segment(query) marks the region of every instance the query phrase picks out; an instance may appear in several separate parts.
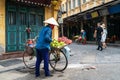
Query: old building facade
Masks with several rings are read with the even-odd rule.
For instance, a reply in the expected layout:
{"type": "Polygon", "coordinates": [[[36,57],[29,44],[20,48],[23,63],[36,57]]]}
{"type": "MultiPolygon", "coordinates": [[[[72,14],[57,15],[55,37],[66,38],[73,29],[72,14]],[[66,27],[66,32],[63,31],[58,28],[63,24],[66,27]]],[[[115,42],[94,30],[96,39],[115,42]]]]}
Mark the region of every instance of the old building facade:
{"type": "Polygon", "coordinates": [[[120,41],[120,26],[119,22],[120,18],[120,1],[118,0],[64,0],[62,3],[62,10],[66,12],[62,16],[64,20],[64,35],[69,37],[71,38],[76,35],[79,35],[80,34],[80,30],[83,29],[87,32],[87,39],[88,41],[92,41],[96,39],[93,38],[93,34],[96,27],[97,22],[101,22],[102,21],[106,24],[108,32],[108,34],[107,38],[108,42],[113,42],[114,44],[114,40],[119,41],[120,41]]]}
{"type": "MultiPolygon", "coordinates": [[[[43,24],[43,21],[51,17],[54,17],[57,21],[57,15],[59,8],[59,7],[61,0],[55,0],[57,1],[51,0],[0,0],[0,32],[0,47],[2,47],[3,51],[2,53],[8,52],[23,51],[25,46],[24,47],[25,41],[29,38],[33,38],[38,35],[38,33],[40,30],[45,24],[43,24]],[[30,32],[26,29],[30,28],[31,29],[30,32]]],[[[56,26],[55,29],[53,31],[53,38],[58,38],[58,29],[56,26]]]]}

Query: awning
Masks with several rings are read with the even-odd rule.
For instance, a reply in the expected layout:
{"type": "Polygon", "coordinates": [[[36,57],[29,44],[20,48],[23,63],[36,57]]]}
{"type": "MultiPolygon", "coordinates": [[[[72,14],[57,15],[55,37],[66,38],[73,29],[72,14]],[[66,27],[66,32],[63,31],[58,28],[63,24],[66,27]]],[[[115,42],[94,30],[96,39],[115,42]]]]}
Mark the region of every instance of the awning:
{"type": "Polygon", "coordinates": [[[51,2],[51,0],[11,0],[13,1],[20,2],[28,4],[38,5],[43,6],[50,6],[51,2]]]}

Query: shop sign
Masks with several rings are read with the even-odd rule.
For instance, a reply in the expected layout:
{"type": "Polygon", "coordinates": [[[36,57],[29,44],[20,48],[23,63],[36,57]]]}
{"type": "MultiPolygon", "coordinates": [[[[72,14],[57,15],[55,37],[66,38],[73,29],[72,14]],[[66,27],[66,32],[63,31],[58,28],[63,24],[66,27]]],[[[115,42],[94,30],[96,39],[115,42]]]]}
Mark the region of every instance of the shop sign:
{"type": "Polygon", "coordinates": [[[106,7],[105,9],[99,10],[100,17],[101,16],[109,15],[108,9],[106,7]]]}
{"type": "Polygon", "coordinates": [[[119,13],[120,11],[120,4],[116,4],[118,5],[115,5],[111,7],[108,8],[110,14],[119,13]]]}
{"type": "Polygon", "coordinates": [[[98,17],[99,15],[97,11],[91,13],[92,18],[98,17]]]}

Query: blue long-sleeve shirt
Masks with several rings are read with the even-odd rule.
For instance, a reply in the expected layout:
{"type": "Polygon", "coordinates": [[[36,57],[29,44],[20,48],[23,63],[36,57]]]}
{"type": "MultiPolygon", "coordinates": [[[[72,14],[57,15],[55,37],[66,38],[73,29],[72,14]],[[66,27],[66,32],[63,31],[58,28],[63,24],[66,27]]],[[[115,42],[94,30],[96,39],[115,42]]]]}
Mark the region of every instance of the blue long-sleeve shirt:
{"type": "Polygon", "coordinates": [[[50,49],[50,43],[52,40],[52,30],[48,24],[47,26],[42,28],[42,29],[39,33],[38,39],[36,44],[36,48],[39,49],[43,49],[47,48],[50,49]]]}

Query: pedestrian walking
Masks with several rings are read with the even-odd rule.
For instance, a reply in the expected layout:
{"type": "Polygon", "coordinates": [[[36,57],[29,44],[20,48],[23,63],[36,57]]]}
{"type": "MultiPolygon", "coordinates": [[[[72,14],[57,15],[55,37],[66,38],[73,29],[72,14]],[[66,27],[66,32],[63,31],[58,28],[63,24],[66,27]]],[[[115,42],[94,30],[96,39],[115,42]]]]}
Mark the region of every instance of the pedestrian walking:
{"type": "Polygon", "coordinates": [[[101,40],[102,44],[102,47],[104,48],[108,47],[106,45],[106,41],[105,43],[107,35],[107,29],[104,23],[102,23],[101,26],[103,28],[103,32],[101,40]]]}
{"type": "Polygon", "coordinates": [[[94,36],[95,37],[97,41],[98,46],[97,50],[103,51],[101,50],[103,50],[102,46],[101,37],[102,39],[103,30],[101,26],[101,23],[97,23],[97,28],[95,29],[94,36]],[[95,36],[95,35],[96,35],[97,36],[95,36]]]}
{"type": "Polygon", "coordinates": [[[41,31],[39,33],[38,39],[36,45],[35,49],[36,47],[36,58],[37,56],[36,65],[35,72],[35,76],[38,77],[40,76],[40,65],[42,60],[44,60],[44,68],[46,78],[48,76],[53,76],[50,74],[49,67],[49,57],[50,43],[52,40],[52,28],[53,30],[54,26],[58,26],[58,24],[54,18],[49,18],[49,19],[44,21],[44,23],[48,24],[47,25],[43,27],[41,31]]]}

